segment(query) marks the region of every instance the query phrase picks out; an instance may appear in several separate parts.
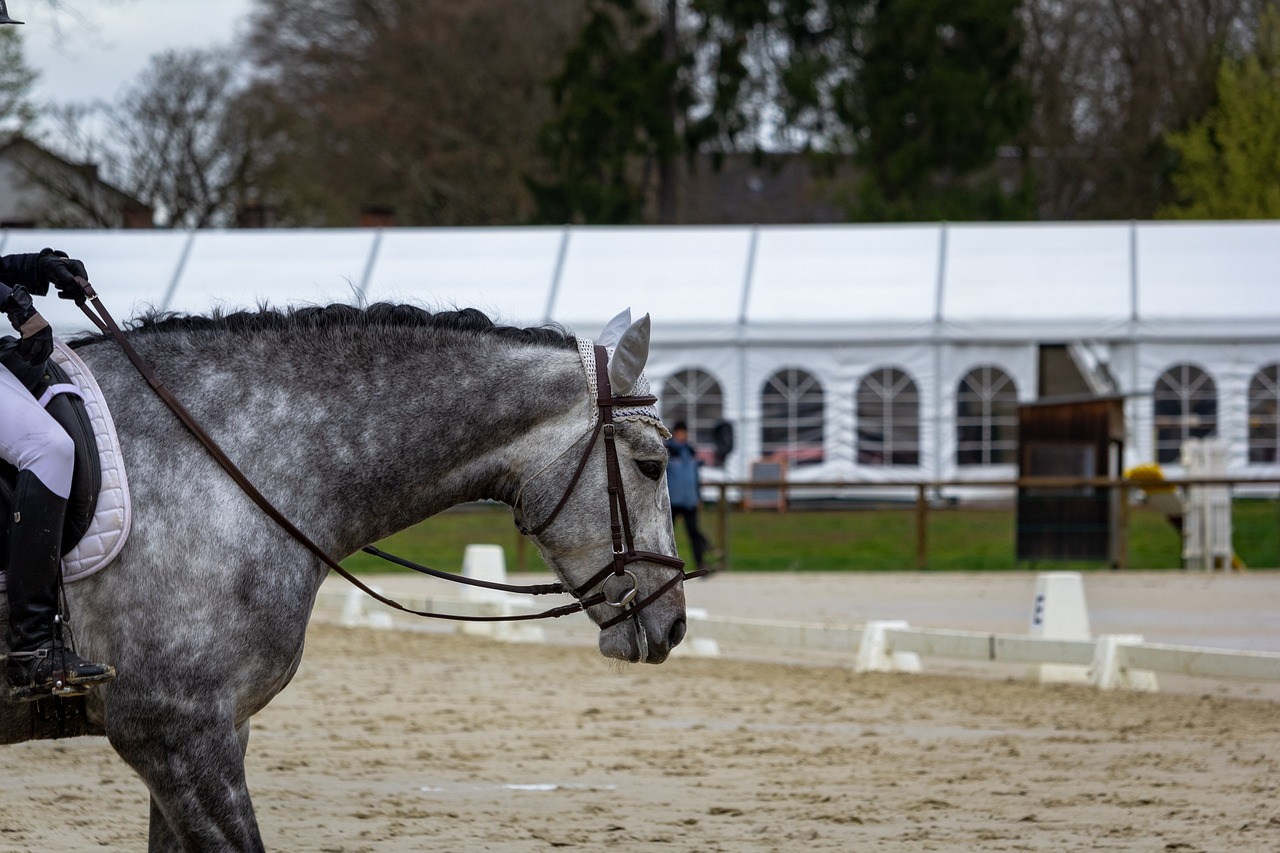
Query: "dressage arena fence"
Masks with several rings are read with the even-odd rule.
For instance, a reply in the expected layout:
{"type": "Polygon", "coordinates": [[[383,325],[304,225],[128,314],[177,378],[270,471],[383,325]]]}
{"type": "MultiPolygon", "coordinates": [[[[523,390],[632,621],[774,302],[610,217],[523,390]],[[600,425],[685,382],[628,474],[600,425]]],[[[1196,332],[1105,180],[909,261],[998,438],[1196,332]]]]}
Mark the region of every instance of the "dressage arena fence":
{"type": "MultiPolygon", "coordinates": [[[[785,650],[833,653],[858,672],[921,673],[921,657],[1028,665],[1028,676],[1038,681],[1086,683],[1100,689],[1158,690],[1158,675],[1280,683],[1280,653],[1145,642],[1140,634],[1107,634],[1089,638],[1082,577],[1074,571],[1038,574],[1029,634],[913,627],[901,620],[872,620],[863,624],[718,617],[698,608],[688,608],[688,636],[675,654],[712,657],[720,655],[720,643],[785,650]]],[[[539,643],[588,638],[596,629],[581,615],[539,622],[451,623],[402,616],[353,588],[327,584],[318,595],[315,618],[354,627],[425,631],[458,631],[506,642],[539,643]]],[[[461,596],[404,595],[400,602],[414,609],[478,616],[511,616],[542,611],[546,605],[529,598],[477,587],[463,587],[461,596]]],[[[504,582],[506,570],[500,545],[467,546],[463,574],[484,580],[504,582]]]]}
{"type": "MultiPolygon", "coordinates": [[[[703,482],[704,497],[714,495],[709,506],[716,532],[716,539],[729,562],[732,555],[730,509],[737,505],[745,510],[786,511],[805,502],[858,502],[865,506],[886,506],[909,507],[914,515],[913,568],[921,572],[930,568],[928,535],[930,514],[968,503],[1013,506],[1019,491],[1031,490],[1081,493],[1090,490],[1106,490],[1112,494],[1113,516],[1111,520],[1109,567],[1122,570],[1130,567],[1131,510],[1136,500],[1155,485],[1186,496],[1191,507],[1195,493],[1214,492],[1228,510],[1233,497],[1262,497],[1274,499],[1280,495],[1280,477],[1258,475],[1249,477],[1171,477],[1164,479],[1058,476],[1019,477],[1006,479],[928,481],[920,480],[854,481],[775,479],[703,482]]],[[[1184,539],[1184,566],[1193,567],[1195,563],[1187,559],[1189,542],[1184,539]]],[[[1182,518],[1178,519],[1179,536],[1183,536],[1182,518]]],[[[1225,545],[1230,565],[1230,542],[1225,545]]],[[[1188,535],[1195,526],[1187,524],[1188,535]]]]}

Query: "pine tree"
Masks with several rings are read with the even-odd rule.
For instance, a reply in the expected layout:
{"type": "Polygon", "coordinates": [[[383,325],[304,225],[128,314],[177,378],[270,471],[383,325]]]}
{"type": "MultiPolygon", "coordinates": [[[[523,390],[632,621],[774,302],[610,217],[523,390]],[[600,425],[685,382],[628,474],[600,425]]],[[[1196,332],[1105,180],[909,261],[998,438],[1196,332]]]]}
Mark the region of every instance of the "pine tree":
{"type": "MultiPolygon", "coordinates": [[[[541,221],[554,223],[621,224],[639,222],[644,218],[646,198],[657,175],[672,170],[662,168],[680,154],[677,78],[680,61],[671,55],[670,32],[635,0],[593,0],[588,5],[586,22],[566,57],[562,71],[550,82],[557,115],[544,127],[539,145],[552,164],[553,180],[528,179],[541,221]]],[[[674,193],[674,186],[657,188],[659,193],[674,193]]]]}
{"type": "Polygon", "coordinates": [[[1001,187],[994,168],[1000,146],[1022,143],[1030,118],[1030,94],[1018,71],[1023,32],[1017,16],[1019,0],[970,0],[964,4],[938,0],[876,0],[866,32],[854,102],[848,118],[858,140],[855,159],[865,174],[852,214],[859,220],[955,220],[1027,218],[1032,211],[1025,181],[1011,193],[1001,187]]]}
{"type": "Polygon", "coordinates": [[[1270,5],[1261,16],[1255,52],[1243,58],[1223,61],[1218,76],[1218,102],[1203,119],[1183,132],[1168,134],[1167,142],[1180,159],[1172,177],[1179,201],[1161,209],[1158,215],[1164,218],[1193,219],[1237,219],[1280,218],[1280,9],[1270,5]]]}

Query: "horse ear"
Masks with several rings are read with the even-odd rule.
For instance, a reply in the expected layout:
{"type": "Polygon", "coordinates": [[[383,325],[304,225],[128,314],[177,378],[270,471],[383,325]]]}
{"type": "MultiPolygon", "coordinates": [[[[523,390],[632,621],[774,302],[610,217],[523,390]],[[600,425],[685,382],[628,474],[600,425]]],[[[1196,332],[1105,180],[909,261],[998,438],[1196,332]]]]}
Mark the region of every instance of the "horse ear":
{"type": "Polygon", "coordinates": [[[608,375],[614,394],[628,395],[639,380],[648,358],[650,341],[650,316],[646,314],[641,318],[627,327],[608,363],[608,375]]]}
{"type": "Polygon", "coordinates": [[[595,342],[606,347],[617,347],[624,333],[632,324],[630,308],[628,307],[608,322],[595,342]]]}

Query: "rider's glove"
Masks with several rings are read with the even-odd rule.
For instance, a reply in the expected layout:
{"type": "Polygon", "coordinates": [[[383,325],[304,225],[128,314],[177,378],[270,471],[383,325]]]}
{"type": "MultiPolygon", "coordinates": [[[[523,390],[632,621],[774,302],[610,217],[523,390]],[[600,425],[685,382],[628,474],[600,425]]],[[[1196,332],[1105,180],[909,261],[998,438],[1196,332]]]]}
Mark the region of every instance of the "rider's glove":
{"type": "Polygon", "coordinates": [[[52,283],[57,290],[60,298],[83,302],[87,298],[83,287],[76,281],[77,277],[88,280],[86,268],[80,260],[69,258],[65,252],[44,248],[36,259],[36,274],[40,283],[45,284],[52,283]]]}
{"type": "Polygon", "coordinates": [[[12,288],[12,293],[0,309],[5,311],[11,324],[22,336],[17,348],[19,356],[30,365],[42,365],[51,355],[53,348],[53,335],[50,326],[35,309],[31,296],[23,286],[19,285],[12,288]]]}

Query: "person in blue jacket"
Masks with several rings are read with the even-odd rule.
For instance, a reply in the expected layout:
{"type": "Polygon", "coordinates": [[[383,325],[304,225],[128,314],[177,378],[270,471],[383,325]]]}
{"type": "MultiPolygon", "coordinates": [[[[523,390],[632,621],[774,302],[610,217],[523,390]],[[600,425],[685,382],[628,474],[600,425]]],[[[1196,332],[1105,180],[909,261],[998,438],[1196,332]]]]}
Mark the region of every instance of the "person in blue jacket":
{"type": "Polygon", "coordinates": [[[695,449],[689,444],[687,423],[677,421],[672,430],[672,438],[665,443],[669,456],[666,474],[673,521],[682,518],[692,544],[694,560],[697,568],[701,569],[708,554],[712,550],[710,543],[698,528],[698,510],[701,502],[699,468],[702,463],[696,457],[695,449]]]}
{"type": "MultiPolygon", "coordinates": [[[[6,365],[0,364],[0,458],[18,470],[11,514],[0,522],[7,525],[7,548],[0,555],[0,568],[5,572],[8,615],[6,670],[12,701],[31,701],[59,692],[71,694],[115,678],[112,666],[84,661],[63,644],[63,627],[58,595],[63,526],[74,468],[74,446],[71,438],[6,365]]],[[[20,336],[11,355],[20,374],[30,368],[42,370],[53,349],[52,329],[36,309],[31,295],[44,296],[52,283],[62,298],[84,301],[86,294],[77,277],[87,281],[85,265],[61,252],[47,249],[38,254],[0,255],[0,309],[20,336]]],[[[0,0],[0,23],[10,23],[4,3],[0,0]]]]}

